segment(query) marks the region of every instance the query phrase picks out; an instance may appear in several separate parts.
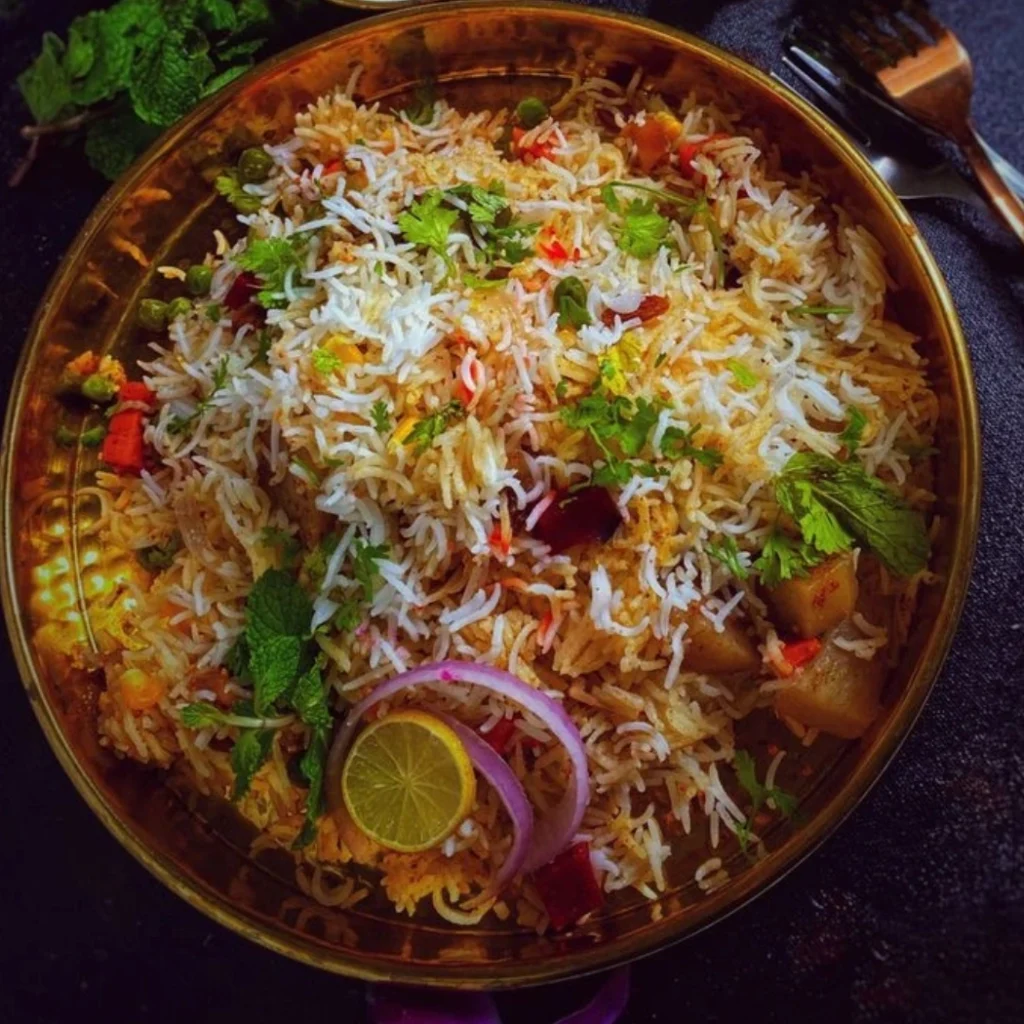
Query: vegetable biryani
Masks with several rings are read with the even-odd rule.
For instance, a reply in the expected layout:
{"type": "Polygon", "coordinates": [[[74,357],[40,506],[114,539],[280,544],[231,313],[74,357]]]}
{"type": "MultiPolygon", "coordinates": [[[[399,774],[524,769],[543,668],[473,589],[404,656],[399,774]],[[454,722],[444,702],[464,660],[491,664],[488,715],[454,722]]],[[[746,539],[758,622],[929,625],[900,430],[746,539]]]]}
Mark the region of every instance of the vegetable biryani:
{"type": "Polygon", "coordinates": [[[638,76],[625,89],[601,78],[576,82],[553,104],[529,96],[512,109],[463,112],[425,93],[395,113],[352,99],[355,82],[299,114],[289,140],[245,151],[214,183],[241,226],[201,262],[160,268],[162,297],[144,299],[137,312],[151,352],[133,368],[85,352],[66,368],[61,389],[89,410],[71,441],[99,447],[103,545],[130,553],[131,568],[91,617],[106,681],[98,713],[101,742],[122,756],[178,772],[203,793],[230,798],[258,831],[254,846],[294,850],[300,884],[325,904],[352,905],[378,886],[399,912],[432,907],[452,923],[475,923],[489,913],[540,930],[572,926],[619,889],[656,899],[672,869],[671,836],[706,827],[710,849],[695,878],[705,892],[724,884],[730,843],[759,857],[764,826],[796,805],[777,779],[784,751],[737,749],[735,723],[749,715],[777,715],[793,734],[791,760],[821,732],[858,738],[879,714],[881,688],[928,570],[929,452],[938,409],[912,335],[885,316],[888,281],[880,245],[808,177],[785,174],[773,149],[733,111],[643,93],[638,76]]]}

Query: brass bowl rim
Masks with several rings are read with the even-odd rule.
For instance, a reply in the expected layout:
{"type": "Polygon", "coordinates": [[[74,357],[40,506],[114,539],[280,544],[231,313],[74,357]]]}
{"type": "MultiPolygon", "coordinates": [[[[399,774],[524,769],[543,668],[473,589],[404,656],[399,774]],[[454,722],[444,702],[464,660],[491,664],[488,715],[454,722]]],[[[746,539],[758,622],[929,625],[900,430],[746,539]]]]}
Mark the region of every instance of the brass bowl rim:
{"type": "Polygon", "coordinates": [[[306,964],[365,981],[470,989],[497,989],[542,984],[598,971],[645,956],[691,937],[732,914],[785,877],[824,842],[861,802],[883,773],[916,722],[943,665],[963,609],[980,524],[981,444],[978,406],[968,349],[948,287],[930,250],[904,207],[851,141],[796,92],[740,58],[690,34],[643,17],[547,0],[534,0],[517,6],[517,13],[550,12],[566,20],[613,27],[623,23],[674,49],[698,49],[734,78],[773,93],[787,108],[824,138],[848,168],[857,172],[879,208],[907,234],[951,340],[950,369],[961,412],[959,517],[942,602],[903,695],[869,753],[861,759],[826,807],[770,856],[771,874],[763,878],[751,870],[722,889],[723,900],[709,899],[691,909],[686,917],[581,951],[563,954],[540,964],[475,967],[365,962],[347,953],[326,953],[322,946],[254,918],[205,884],[186,876],[171,859],[149,847],[114,810],[75,756],[37,674],[18,604],[12,529],[14,493],[14,442],[26,395],[25,378],[46,314],[68,280],[70,272],[106,218],[174,141],[184,138],[208,114],[258,78],[327,43],[379,26],[410,27],[443,12],[447,15],[506,8],[506,0],[461,0],[426,4],[361,19],[298,44],[267,60],[199,105],[190,115],[163,134],[105,194],[82,227],[59,265],[34,316],[14,374],[0,453],[0,535],[0,597],[15,660],[30,702],[50,746],[74,786],[108,831],[140,864],[178,896],[221,925],[265,947],[306,964]]]}

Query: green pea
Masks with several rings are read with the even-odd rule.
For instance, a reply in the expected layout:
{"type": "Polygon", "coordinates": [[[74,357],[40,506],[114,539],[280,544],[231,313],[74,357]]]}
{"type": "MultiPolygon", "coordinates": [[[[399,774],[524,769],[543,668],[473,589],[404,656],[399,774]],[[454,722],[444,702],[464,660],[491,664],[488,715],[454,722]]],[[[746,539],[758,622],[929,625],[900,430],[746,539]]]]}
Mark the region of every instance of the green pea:
{"type": "Polygon", "coordinates": [[[74,448],[77,439],[75,433],[63,424],[61,424],[56,429],[54,433],[54,440],[60,447],[67,448],[74,448]]]}
{"type": "Polygon", "coordinates": [[[522,100],[516,107],[516,118],[524,128],[531,129],[537,126],[549,116],[549,111],[547,105],[537,97],[531,96],[522,100]]]}
{"type": "Polygon", "coordinates": [[[97,448],[102,444],[107,434],[107,430],[106,426],[101,424],[87,430],[81,435],[81,442],[84,447],[89,448],[97,448]]]}
{"type": "Polygon", "coordinates": [[[253,147],[243,151],[239,158],[237,166],[239,179],[243,184],[256,184],[264,182],[269,176],[274,165],[273,158],[261,148],[253,147]]]}
{"type": "Polygon", "coordinates": [[[100,373],[90,375],[83,381],[81,390],[84,397],[91,402],[98,404],[108,404],[113,401],[116,396],[118,388],[114,382],[100,373]]]}
{"type": "Polygon", "coordinates": [[[212,269],[204,264],[194,264],[187,270],[185,283],[186,288],[192,296],[202,296],[208,294],[211,286],[213,273],[212,269]]]}
{"type": "Polygon", "coordinates": [[[185,316],[192,310],[192,304],[186,297],[177,297],[168,304],[168,320],[171,321],[185,316]]]}
{"type": "Polygon", "coordinates": [[[168,321],[168,303],[155,299],[143,299],[139,304],[137,319],[140,326],[147,330],[157,332],[164,330],[168,321]]]}

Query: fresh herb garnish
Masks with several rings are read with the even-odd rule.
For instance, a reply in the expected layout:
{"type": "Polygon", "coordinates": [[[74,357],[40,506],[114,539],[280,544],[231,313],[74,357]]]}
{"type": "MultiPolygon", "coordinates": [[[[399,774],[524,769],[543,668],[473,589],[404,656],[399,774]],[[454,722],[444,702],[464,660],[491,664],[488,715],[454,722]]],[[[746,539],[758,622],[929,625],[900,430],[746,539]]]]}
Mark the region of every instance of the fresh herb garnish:
{"type": "Polygon", "coordinates": [[[649,200],[634,199],[622,212],[622,224],[616,239],[618,247],[623,251],[638,258],[647,258],[653,256],[666,242],[670,225],[670,220],[657,212],[654,202],[649,200]]]}
{"type": "Polygon", "coordinates": [[[708,542],[705,546],[708,555],[723,565],[739,580],[746,580],[749,575],[749,570],[740,558],[740,551],[734,538],[730,535],[726,535],[718,542],[708,542]]]}
{"type": "Polygon", "coordinates": [[[328,376],[333,373],[344,364],[344,360],[336,353],[324,348],[317,348],[312,354],[311,360],[314,369],[320,376],[328,376]]]}
{"type": "Polygon", "coordinates": [[[407,241],[434,251],[443,259],[448,269],[452,269],[452,261],[447,252],[447,244],[451,230],[459,216],[459,212],[444,205],[444,194],[436,188],[426,192],[398,217],[398,227],[407,241]]]}
{"type": "Polygon", "coordinates": [[[368,602],[372,601],[379,575],[377,561],[389,558],[389,549],[387,545],[371,545],[358,537],[352,544],[352,572],[361,588],[364,601],[368,602]]]}
{"type": "Polygon", "coordinates": [[[183,545],[180,533],[175,530],[163,545],[151,545],[136,551],[136,556],[141,565],[150,572],[157,572],[169,568],[173,563],[175,555],[181,550],[183,545]]]}
{"type": "Polygon", "coordinates": [[[462,184],[446,189],[443,194],[447,200],[454,198],[464,203],[472,222],[477,225],[493,225],[501,213],[508,208],[508,202],[504,195],[504,188],[495,182],[488,190],[476,185],[462,184]]]}
{"type": "Polygon", "coordinates": [[[259,211],[263,205],[261,197],[247,192],[239,179],[236,171],[232,170],[215,177],[214,189],[234,207],[236,211],[244,215],[250,215],[259,211]]]}
{"type": "Polygon", "coordinates": [[[822,556],[816,554],[812,547],[805,542],[791,537],[776,528],[769,536],[759,556],[753,563],[753,569],[758,572],[762,583],[769,588],[774,587],[785,580],[806,576],[811,568],[821,561],[822,556]]]}
{"type": "Polygon", "coordinates": [[[232,798],[235,802],[243,798],[248,791],[256,774],[269,757],[273,741],[274,731],[270,729],[244,729],[239,732],[230,755],[232,768],[235,776],[232,798]]]}
{"type": "Polygon", "coordinates": [[[464,273],[462,279],[463,283],[467,286],[475,290],[490,290],[502,287],[507,284],[507,278],[485,278],[469,273],[464,273]]]}
{"type": "Polygon", "coordinates": [[[867,417],[858,407],[851,407],[848,420],[843,430],[839,435],[838,439],[852,459],[860,446],[865,428],[867,424],[867,417]]]}
{"type": "Polygon", "coordinates": [[[432,85],[428,83],[417,87],[414,93],[412,102],[404,108],[404,114],[409,121],[418,126],[424,126],[429,124],[434,120],[436,105],[436,98],[435,91],[432,85]]]}
{"type": "Polygon", "coordinates": [[[923,518],[881,481],[869,475],[857,461],[842,462],[814,453],[798,453],[790,458],[775,483],[776,496],[780,505],[797,523],[804,541],[820,554],[826,555],[850,549],[855,542],[870,548],[890,570],[899,575],[911,576],[927,566],[930,548],[923,518]]]}
{"type": "Polygon", "coordinates": [[[558,326],[562,329],[583,327],[592,324],[592,318],[587,307],[587,290],[581,280],[574,276],[567,276],[558,282],[553,293],[556,308],[558,312],[558,326]]]}
{"type": "Polygon", "coordinates": [[[561,378],[556,384],[554,389],[555,395],[559,400],[564,400],[567,394],[568,388],[568,382],[565,378],[561,378]]]}
{"type": "Polygon", "coordinates": [[[736,831],[741,847],[745,852],[750,836],[750,823],[763,806],[770,802],[784,817],[789,818],[795,813],[798,801],[795,796],[775,786],[768,788],[758,781],[755,762],[747,751],[737,749],[734,756],[734,767],[739,784],[751,798],[752,804],[744,829],[736,831]]]}
{"type": "Polygon", "coordinates": [[[452,423],[465,415],[465,408],[459,400],[452,400],[443,407],[421,419],[416,423],[404,441],[405,446],[415,445],[416,455],[421,455],[430,448],[436,438],[445,432],[452,423]]]}
{"type": "Polygon", "coordinates": [[[391,412],[386,402],[382,400],[376,400],[371,408],[371,417],[373,421],[375,429],[381,434],[385,433],[390,429],[391,421],[391,412]]]}
{"type": "Polygon", "coordinates": [[[185,433],[211,406],[215,397],[225,389],[229,378],[228,360],[229,356],[224,355],[213,374],[210,391],[198,402],[193,412],[186,416],[175,415],[169,419],[167,429],[170,434],[176,436],[185,433]]]}
{"type": "Polygon", "coordinates": [[[309,240],[302,235],[294,234],[286,238],[279,237],[253,240],[237,258],[238,266],[255,274],[261,279],[262,289],[256,293],[255,299],[266,308],[279,308],[287,304],[285,290],[289,280],[293,281],[300,274],[303,252],[309,240]]]}
{"type": "Polygon", "coordinates": [[[687,430],[672,426],[666,427],[660,443],[661,452],[668,458],[691,458],[712,471],[722,464],[724,457],[720,451],[712,447],[699,447],[694,444],[695,436],[701,425],[695,425],[687,430]]]}

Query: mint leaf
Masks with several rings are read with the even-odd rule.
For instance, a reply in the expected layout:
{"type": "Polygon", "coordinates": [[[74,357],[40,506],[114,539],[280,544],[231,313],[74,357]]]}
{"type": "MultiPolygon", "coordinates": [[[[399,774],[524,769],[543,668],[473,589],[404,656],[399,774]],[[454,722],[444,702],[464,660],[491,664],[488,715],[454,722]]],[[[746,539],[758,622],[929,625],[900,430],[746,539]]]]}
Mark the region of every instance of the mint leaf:
{"type": "Polygon", "coordinates": [[[309,844],[316,837],[316,822],[324,810],[323,789],[324,774],[327,756],[327,735],[326,728],[316,728],[307,749],[299,763],[299,769],[310,785],[307,796],[306,819],[302,829],[293,844],[293,848],[299,849],[309,844]]]}
{"type": "Polygon", "coordinates": [[[853,457],[860,446],[865,428],[867,424],[867,417],[858,407],[851,407],[848,420],[843,430],[839,435],[838,439],[846,450],[849,456],[853,457]]]}
{"type": "Polygon", "coordinates": [[[253,779],[270,755],[274,732],[268,729],[252,729],[241,731],[231,752],[231,763],[235,778],[232,798],[235,802],[244,797],[251,787],[253,779]]]}
{"type": "Polygon", "coordinates": [[[329,729],[332,723],[332,718],[327,702],[320,664],[314,663],[298,680],[291,697],[291,703],[303,723],[315,728],[329,729]]]}
{"type": "Polygon", "coordinates": [[[129,84],[135,49],[135,38],[143,11],[138,5],[120,4],[107,11],[89,13],[76,19],[69,28],[67,66],[71,82],[72,98],[77,105],[86,106],[112,98],[129,84]]]}
{"type": "Polygon", "coordinates": [[[268,638],[276,636],[304,637],[308,634],[313,612],[309,598],[296,581],[287,573],[277,569],[269,569],[257,580],[247,599],[246,612],[247,625],[246,638],[251,648],[268,638]]]}
{"type": "Polygon", "coordinates": [[[300,637],[278,635],[266,637],[258,642],[252,643],[250,670],[254,685],[254,698],[257,714],[263,714],[278,700],[287,694],[296,677],[302,670],[306,661],[306,643],[300,637]]]}
{"type": "Polygon", "coordinates": [[[190,111],[202,97],[204,84],[216,68],[207,53],[208,41],[198,29],[183,31],[169,28],[159,20],[149,27],[140,42],[139,56],[132,71],[129,92],[135,111],[142,120],[162,127],[171,125],[190,111]]]}
{"type": "Polygon", "coordinates": [[[66,47],[57,35],[47,32],[43,38],[42,50],[32,65],[18,77],[17,84],[36,122],[41,124],[57,120],[72,104],[70,79],[64,65],[66,47]]]}
{"type": "Polygon", "coordinates": [[[159,129],[140,120],[125,104],[110,114],[90,124],[87,131],[85,143],[85,153],[92,167],[111,181],[118,178],[131,164],[159,135],[159,129]]]}

